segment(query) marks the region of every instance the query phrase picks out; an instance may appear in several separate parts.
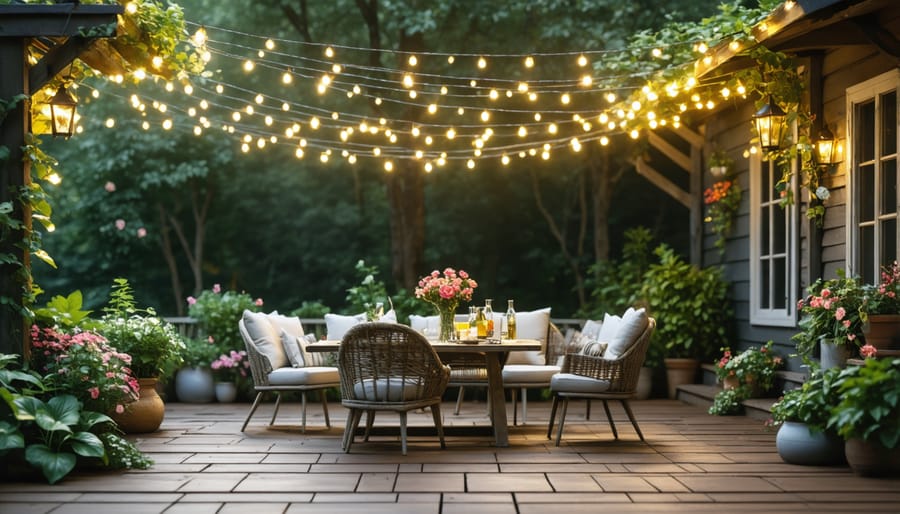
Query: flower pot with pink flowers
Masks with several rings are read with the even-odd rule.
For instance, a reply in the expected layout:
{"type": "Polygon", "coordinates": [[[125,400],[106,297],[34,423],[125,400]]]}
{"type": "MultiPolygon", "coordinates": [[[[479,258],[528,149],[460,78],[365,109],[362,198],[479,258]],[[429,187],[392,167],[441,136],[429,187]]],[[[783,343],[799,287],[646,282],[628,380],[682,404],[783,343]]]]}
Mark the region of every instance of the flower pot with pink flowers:
{"type": "Polygon", "coordinates": [[[798,302],[798,309],[802,315],[799,325],[801,331],[793,336],[798,353],[806,364],[818,367],[843,366],[847,358],[855,354],[862,343],[863,327],[867,314],[864,288],[856,277],[846,277],[842,270],[838,270],[838,278],[827,280],[819,279],[807,289],[807,296],[798,302]],[[815,362],[812,357],[816,347],[820,347],[821,357],[820,362],[815,362]]]}
{"type": "Polygon", "coordinates": [[[463,270],[457,271],[449,267],[442,272],[435,270],[419,280],[418,285],[415,289],[415,297],[433,305],[439,317],[440,322],[439,341],[448,341],[453,338],[454,330],[454,316],[460,302],[466,302],[471,301],[474,290],[478,284],[463,270]]]}

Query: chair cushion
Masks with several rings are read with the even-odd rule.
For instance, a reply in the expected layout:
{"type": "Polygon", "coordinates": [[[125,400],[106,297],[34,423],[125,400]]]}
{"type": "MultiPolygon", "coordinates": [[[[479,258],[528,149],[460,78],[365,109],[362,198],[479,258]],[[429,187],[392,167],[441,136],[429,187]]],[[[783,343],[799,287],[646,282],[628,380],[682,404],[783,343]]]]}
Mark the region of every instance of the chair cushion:
{"type": "Polygon", "coordinates": [[[649,322],[649,318],[644,307],[636,310],[632,309],[628,311],[624,314],[616,333],[609,341],[609,345],[603,357],[612,360],[619,358],[638,338],[646,328],[649,322]]]}
{"type": "Polygon", "coordinates": [[[393,378],[368,379],[354,384],[354,396],[357,400],[380,401],[395,402],[412,401],[420,398],[420,390],[419,381],[412,379],[407,379],[404,381],[399,377],[391,377],[393,378]]]}
{"type": "Polygon", "coordinates": [[[607,380],[600,380],[579,375],[567,373],[558,373],[551,378],[550,387],[553,392],[562,392],[585,393],[589,394],[605,392],[609,390],[611,383],[607,380]]]}
{"type": "Polygon", "coordinates": [[[501,373],[505,384],[523,384],[527,383],[542,384],[549,384],[552,377],[560,371],[560,367],[553,365],[514,365],[505,365],[501,373]]]}
{"type": "Polygon", "coordinates": [[[304,335],[304,329],[298,317],[285,316],[280,314],[276,311],[266,314],[270,322],[277,330],[283,330],[289,334],[296,337],[304,335]]]}
{"type": "Polygon", "coordinates": [[[602,321],[587,320],[584,325],[581,329],[580,332],[584,335],[595,340],[597,340],[600,331],[603,323],[602,321]]]}
{"type": "Polygon", "coordinates": [[[354,326],[366,321],[366,317],[365,313],[350,316],[340,315],[328,313],[324,315],[327,334],[325,339],[332,340],[341,340],[347,331],[354,326]]]}
{"type": "Polygon", "coordinates": [[[305,365],[314,367],[319,366],[327,366],[330,354],[324,352],[311,352],[306,350],[308,345],[316,342],[315,334],[306,334],[304,337],[297,338],[297,342],[300,347],[305,365]]]}
{"type": "Polygon", "coordinates": [[[261,313],[256,313],[245,309],[242,317],[245,328],[251,340],[250,342],[258,352],[267,357],[273,370],[287,366],[290,366],[290,362],[284,350],[279,331],[275,328],[269,320],[268,315],[261,313]]]}
{"type": "Polygon", "coordinates": [[[305,367],[303,352],[296,336],[289,334],[286,330],[282,329],[280,335],[283,347],[292,367],[296,368],[305,367]]]}
{"type": "Polygon", "coordinates": [[[532,311],[528,311],[516,312],[516,320],[517,338],[524,339],[535,339],[541,342],[541,349],[532,351],[521,351],[509,352],[509,356],[507,360],[507,364],[519,364],[546,365],[545,358],[550,319],[550,307],[532,311]]]}
{"type": "Polygon", "coordinates": [[[273,370],[268,376],[270,385],[277,385],[284,386],[334,384],[338,384],[340,380],[338,368],[334,367],[325,367],[309,366],[300,368],[288,367],[284,367],[273,370]]]}
{"type": "Polygon", "coordinates": [[[602,324],[596,336],[596,340],[607,342],[611,341],[617,332],[622,320],[619,316],[606,313],[602,324]]]}

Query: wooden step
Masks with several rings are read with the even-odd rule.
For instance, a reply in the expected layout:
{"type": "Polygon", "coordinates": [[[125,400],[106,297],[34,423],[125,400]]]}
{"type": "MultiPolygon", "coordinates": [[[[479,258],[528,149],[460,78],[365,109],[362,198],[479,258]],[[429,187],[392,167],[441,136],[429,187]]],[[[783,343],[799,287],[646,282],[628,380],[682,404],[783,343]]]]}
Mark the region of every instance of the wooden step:
{"type": "MultiPolygon", "coordinates": [[[[721,391],[721,387],[715,385],[703,384],[685,384],[677,387],[677,392],[676,399],[688,404],[708,408],[713,404],[713,400],[716,394],[721,391]]],[[[745,415],[753,419],[766,420],[771,417],[771,407],[777,400],[777,398],[750,398],[741,403],[744,407],[745,415]]]]}

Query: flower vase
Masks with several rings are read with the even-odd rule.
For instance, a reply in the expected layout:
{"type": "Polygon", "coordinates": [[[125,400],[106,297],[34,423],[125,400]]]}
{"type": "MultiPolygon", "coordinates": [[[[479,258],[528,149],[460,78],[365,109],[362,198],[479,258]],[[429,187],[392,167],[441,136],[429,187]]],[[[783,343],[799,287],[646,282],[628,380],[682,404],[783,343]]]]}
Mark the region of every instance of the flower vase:
{"type": "Polygon", "coordinates": [[[111,413],[110,416],[122,431],[128,434],[135,434],[156,432],[164,418],[165,407],[163,401],[156,390],[157,378],[139,378],[140,390],[138,400],[126,405],[124,413],[111,413]]]}
{"type": "Polygon", "coordinates": [[[450,309],[438,309],[439,321],[439,333],[438,338],[440,342],[447,342],[455,339],[455,311],[450,309]]]}

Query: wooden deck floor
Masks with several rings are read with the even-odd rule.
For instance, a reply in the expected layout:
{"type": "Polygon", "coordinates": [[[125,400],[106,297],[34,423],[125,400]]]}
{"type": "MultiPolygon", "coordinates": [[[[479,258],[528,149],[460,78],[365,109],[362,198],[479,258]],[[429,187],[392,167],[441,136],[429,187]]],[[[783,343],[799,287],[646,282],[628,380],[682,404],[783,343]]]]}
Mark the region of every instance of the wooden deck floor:
{"type": "MultiPolygon", "coordinates": [[[[325,429],[320,406],[310,405],[310,429],[300,434],[298,404],[283,405],[277,424],[267,427],[272,405],[262,406],[245,434],[239,432],[248,404],[169,404],[161,431],[134,439],[157,462],[150,470],[99,474],[77,472],[55,486],[31,482],[0,483],[1,513],[245,513],[462,513],[731,512],[900,512],[900,478],[878,479],[856,477],[847,467],[806,467],[784,464],[775,452],[774,433],[765,430],[760,421],[744,417],[707,416],[705,409],[669,400],[633,401],[632,405],[647,441],[640,442],[618,405],[612,405],[621,439],[615,441],[599,407],[587,422],[583,405],[572,404],[562,446],[556,447],[545,437],[549,403],[529,402],[529,425],[510,428],[510,448],[494,448],[489,437],[450,437],[443,451],[433,436],[412,437],[408,456],[402,456],[396,436],[380,436],[367,443],[357,443],[349,455],[340,450],[346,409],[331,403],[332,429],[325,429]]],[[[460,416],[454,416],[449,402],[442,407],[447,426],[469,426],[487,423],[484,403],[467,402],[460,416]]],[[[410,426],[430,426],[430,414],[413,414],[410,426]]],[[[380,415],[379,422],[397,425],[396,415],[380,415]]]]}

